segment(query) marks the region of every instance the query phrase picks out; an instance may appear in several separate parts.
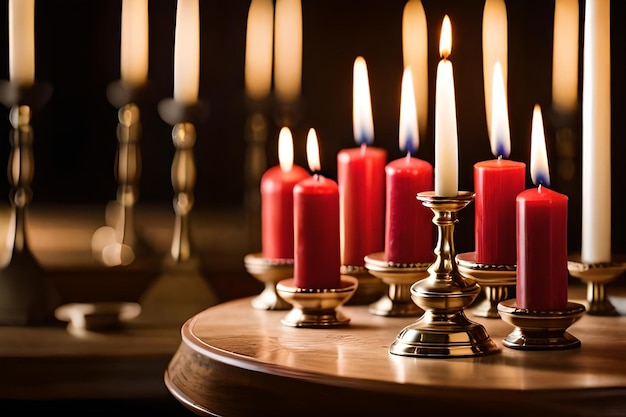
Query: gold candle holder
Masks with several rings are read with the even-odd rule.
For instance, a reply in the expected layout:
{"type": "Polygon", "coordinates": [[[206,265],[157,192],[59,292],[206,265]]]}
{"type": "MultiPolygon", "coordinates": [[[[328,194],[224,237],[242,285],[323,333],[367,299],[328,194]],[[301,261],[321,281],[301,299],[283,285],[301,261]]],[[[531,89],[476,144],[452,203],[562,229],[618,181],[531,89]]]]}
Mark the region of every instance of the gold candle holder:
{"type": "Polygon", "coordinates": [[[471,311],[475,316],[487,318],[501,318],[497,308],[500,302],[510,298],[514,293],[517,278],[516,269],[516,265],[500,265],[484,264],[476,262],[475,252],[469,252],[456,255],[456,261],[460,272],[465,276],[471,277],[479,284],[483,291],[485,296],[484,300],[470,307],[471,311]]]}
{"type": "Polygon", "coordinates": [[[596,263],[593,264],[581,262],[578,258],[573,260],[568,260],[568,269],[571,275],[579,279],[587,285],[586,300],[588,304],[588,314],[599,316],[618,316],[619,312],[615,308],[606,295],[605,286],[614,280],[626,270],[626,263],[622,262],[596,263]]]}
{"type": "Polygon", "coordinates": [[[359,283],[355,293],[346,304],[351,305],[369,305],[382,297],[387,291],[386,285],[378,278],[370,273],[365,266],[361,266],[341,265],[340,272],[343,275],[351,276],[357,279],[359,283]]]}
{"type": "Polygon", "coordinates": [[[432,263],[425,263],[403,264],[395,263],[384,260],[384,252],[376,252],[365,257],[365,266],[371,274],[382,280],[388,287],[388,292],[369,306],[369,312],[374,315],[390,317],[407,317],[420,316],[425,312],[411,300],[410,286],[428,276],[428,268],[432,263]]]}
{"type": "Polygon", "coordinates": [[[279,296],[276,287],[276,283],[293,276],[293,269],[294,263],[293,259],[272,259],[264,258],[261,253],[252,253],[244,256],[244,264],[248,273],[264,284],[264,290],[251,301],[253,308],[261,310],[287,310],[291,308],[291,304],[288,303],[279,296]]]}
{"type": "Polygon", "coordinates": [[[291,311],[280,321],[287,326],[305,328],[330,328],[348,326],[351,318],[345,316],[338,308],[346,303],[355,292],[360,282],[356,278],[349,276],[340,276],[340,288],[330,289],[315,289],[299,288],[294,286],[293,277],[278,282],[276,287],[279,295],[292,306],[291,311]]]}
{"type": "Polygon", "coordinates": [[[429,276],[411,286],[412,300],[426,312],[416,322],[405,327],[398,335],[389,348],[391,354],[414,357],[448,358],[478,356],[495,353],[500,350],[482,325],[471,321],[465,316],[464,309],[470,305],[480,292],[480,286],[473,279],[463,277],[458,270],[455,260],[454,228],[458,220],[458,212],[474,200],[474,192],[459,191],[456,197],[437,197],[433,191],[418,193],[417,198],[434,213],[433,222],[438,227],[438,240],[434,252],[436,256],[435,262],[428,268],[429,276]]]}
{"type": "Polygon", "coordinates": [[[502,320],[516,327],[503,341],[503,345],[509,348],[519,350],[560,350],[577,348],[581,346],[581,342],[566,331],[572,325],[585,313],[585,307],[581,304],[568,302],[566,309],[553,311],[537,311],[517,308],[516,299],[510,299],[501,302],[498,307],[502,320]]]}

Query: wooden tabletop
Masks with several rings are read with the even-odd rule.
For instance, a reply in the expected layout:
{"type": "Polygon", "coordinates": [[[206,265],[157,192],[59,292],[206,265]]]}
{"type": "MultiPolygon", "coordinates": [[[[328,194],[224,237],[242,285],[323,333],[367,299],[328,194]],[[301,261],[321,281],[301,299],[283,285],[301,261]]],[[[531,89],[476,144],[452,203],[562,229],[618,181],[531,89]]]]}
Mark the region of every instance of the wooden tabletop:
{"type": "Polygon", "coordinates": [[[309,415],[388,415],[398,411],[462,415],[527,416],[531,413],[554,416],[626,416],[626,298],[612,296],[612,300],[621,313],[621,317],[601,317],[585,315],[568,330],[582,342],[582,348],[571,350],[530,352],[513,350],[502,346],[502,340],[514,328],[499,319],[486,319],[467,314],[470,319],[482,323],[501,350],[495,355],[476,358],[435,359],[406,357],[389,354],[388,349],[398,333],[416,318],[387,318],[370,314],[365,306],[343,306],[342,311],[352,320],[347,328],[321,329],[293,328],[280,323],[286,312],[253,310],[248,297],[212,307],[192,317],[182,326],[182,341],[166,371],[165,381],[171,393],[190,409],[201,415],[309,415]]]}

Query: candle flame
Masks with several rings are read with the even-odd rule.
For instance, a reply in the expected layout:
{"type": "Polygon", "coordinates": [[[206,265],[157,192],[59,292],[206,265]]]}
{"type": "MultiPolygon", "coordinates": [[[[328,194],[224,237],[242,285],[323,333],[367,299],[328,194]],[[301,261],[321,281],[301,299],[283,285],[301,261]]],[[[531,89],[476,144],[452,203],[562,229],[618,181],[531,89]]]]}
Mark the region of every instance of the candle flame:
{"type": "Polygon", "coordinates": [[[307,149],[307,159],[309,167],[312,172],[317,172],[321,170],[320,158],[319,153],[319,147],[317,135],[315,129],[311,128],[308,133],[307,136],[306,151],[307,149]]]}
{"type": "Polygon", "coordinates": [[[419,145],[419,137],[417,121],[417,116],[415,98],[413,84],[412,72],[410,66],[406,66],[402,77],[401,96],[400,114],[399,123],[399,145],[401,150],[410,153],[416,152],[419,145]]]}
{"type": "Polygon", "coordinates": [[[509,156],[511,147],[510,138],[509,121],[506,95],[502,70],[499,60],[494,66],[492,89],[492,108],[491,131],[490,141],[491,143],[491,150],[494,156],[505,158],[509,156]]]}
{"type": "Polygon", "coordinates": [[[546,146],[544,127],[541,109],[539,105],[535,104],[533,112],[531,138],[531,158],[530,163],[531,177],[534,184],[538,186],[540,185],[549,186],[550,184],[550,179],[546,146]]]}
{"type": "Polygon", "coordinates": [[[440,55],[443,59],[447,59],[451,52],[452,41],[451,24],[449,16],[445,14],[442,24],[440,39],[439,49],[440,51],[440,55]]]}
{"type": "Polygon", "coordinates": [[[282,127],[279,134],[278,147],[279,164],[283,172],[288,172],[292,170],[294,157],[293,140],[292,133],[288,127],[282,127]]]}
{"type": "Polygon", "coordinates": [[[355,140],[357,144],[366,144],[371,145],[373,141],[374,132],[369,83],[368,78],[368,72],[365,59],[360,56],[355,59],[353,71],[353,129],[355,140]]]}

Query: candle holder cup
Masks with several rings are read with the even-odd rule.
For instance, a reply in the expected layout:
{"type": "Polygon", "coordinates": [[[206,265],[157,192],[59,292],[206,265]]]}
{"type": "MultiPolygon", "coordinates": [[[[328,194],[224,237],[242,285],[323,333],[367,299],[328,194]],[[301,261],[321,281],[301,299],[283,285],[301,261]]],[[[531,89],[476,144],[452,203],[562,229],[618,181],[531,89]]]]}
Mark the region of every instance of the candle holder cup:
{"type": "Polygon", "coordinates": [[[369,305],[369,312],[374,315],[390,317],[406,317],[421,316],[425,311],[414,303],[411,298],[410,287],[415,283],[428,276],[428,268],[432,263],[419,263],[403,264],[390,262],[384,260],[384,252],[376,252],[365,257],[365,266],[371,274],[382,280],[388,287],[388,292],[375,302],[369,305]]]}
{"type": "Polygon", "coordinates": [[[413,301],[426,312],[417,321],[405,327],[398,335],[389,348],[389,353],[397,355],[414,357],[447,358],[481,356],[495,353],[500,350],[482,325],[471,321],[465,316],[464,309],[472,303],[480,292],[480,286],[473,279],[462,276],[455,261],[454,228],[458,220],[458,212],[473,201],[474,193],[460,190],[455,197],[437,197],[433,191],[418,193],[417,198],[434,213],[433,222],[438,227],[438,240],[434,252],[437,260],[428,268],[429,276],[411,286],[411,293],[413,301]]]}
{"type": "Polygon", "coordinates": [[[535,351],[542,350],[561,350],[578,348],[582,345],[579,340],[566,331],[574,323],[585,313],[585,307],[581,304],[569,302],[564,310],[538,311],[518,308],[515,299],[501,301],[498,307],[502,320],[514,326],[514,330],[502,341],[503,345],[511,349],[535,351]]]}
{"type": "Polygon", "coordinates": [[[614,280],[626,271],[626,262],[590,263],[581,262],[578,255],[573,259],[568,261],[568,268],[570,275],[584,282],[587,286],[586,300],[588,304],[588,314],[599,316],[618,316],[619,312],[615,308],[606,295],[605,286],[614,280]]]}
{"type": "Polygon", "coordinates": [[[340,276],[340,288],[328,289],[315,289],[299,288],[295,286],[293,278],[289,278],[281,281],[276,286],[278,294],[287,302],[292,305],[292,310],[280,321],[286,326],[302,328],[335,328],[349,325],[350,318],[346,316],[338,309],[353,296],[359,284],[356,278],[349,276],[340,276]]]}
{"type": "Polygon", "coordinates": [[[253,298],[251,303],[253,308],[261,310],[287,310],[291,308],[291,304],[288,303],[279,296],[276,287],[276,283],[293,276],[293,259],[272,259],[264,258],[261,253],[252,253],[244,256],[244,262],[247,272],[264,284],[264,289],[260,294],[253,298]]]}
{"type": "Polygon", "coordinates": [[[485,297],[482,301],[470,307],[471,311],[475,316],[487,318],[500,318],[498,307],[499,303],[514,296],[517,275],[516,272],[516,265],[502,265],[484,264],[476,262],[475,252],[469,252],[456,255],[456,261],[460,272],[465,276],[473,278],[481,287],[484,293],[485,297]]]}

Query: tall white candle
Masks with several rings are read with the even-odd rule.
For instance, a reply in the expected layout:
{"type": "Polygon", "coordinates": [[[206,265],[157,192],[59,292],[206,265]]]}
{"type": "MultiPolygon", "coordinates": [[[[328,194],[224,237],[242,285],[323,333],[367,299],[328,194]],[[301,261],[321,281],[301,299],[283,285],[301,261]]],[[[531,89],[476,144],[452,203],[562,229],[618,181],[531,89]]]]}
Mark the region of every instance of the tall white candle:
{"type": "Polygon", "coordinates": [[[34,63],[35,59],[34,42],[34,17],[35,7],[34,0],[9,0],[8,8],[9,24],[9,76],[11,81],[23,86],[29,86],[34,83],[35,75],[35,68],[34,63]]]}
{"type": "Polygon", "coordinates": [[[451,51],[451,25],[449,17],[445,15],[442,25],[440,43],[440,54],[442,58],[438,63],[436,79],[435,118],[435,195],[448,197],[457,196],[458,192],[458,145],[453,67],[448,58],[451,51]]]}
{"type": "Polygon", "coordinates": [[[248,97],[255,100],[261,100],[265,98],[269,95],[271,88],[273,45],[273,35],[274,13],[272,0],[252,0],[249,8],[247,24],[246,40],[245,63],[244,78],[245,76],[245,90],[248,97]]]}
{"type": "Polygon", "coordinates": [[[491,138],[492,116],[492,103],[493,69],[496,62],[500,62],[505,90],[505,95],[507,90],[508,68],[508,33],[507,12],[504,0],[486,0],[483,12],[483,31],[482,36],[484,85],[486,118],[489,135],[491,138]]]}
{"type": "Polygon", "coordinates": [[[277,0],[276,4],[275,25],[274,85],[277,98],[281,101],[286,102],[291,102],[295,101],[299,98],[301,89],[302,57],[302,13],[301,0],[277,0]]]}
{"type": "Polygon", "coordinates": [[[122,6],[121,33],[120,68],[122,81],[135,86],[140,86],[146,83],[148,69],[148,0],[123,0],[122,6]]]}
{"type": "Polygon", "coordinates": [[[198,98],[199,78],[200,48],[200,38],[199,5],[198,0],[177,0],[175,35],[174,56],[174,99],[179,102],[187,104],[195,104],[198,98]]]}
{"type": "Polygon", "coordinates": [[[582,240],[581,261],[589,263],[611,262],[611,164],[610,143],[611,137],[610,74],[610,0],[587,0],[585,6],[583,86],[582,100],[583,104],[582,125],[583,144],[582,149],[582,240]]]}
{"type": "Polygon", "coordinates": [[[428,43],[427,22],[424,9],[420,0],[409,0],[405,5],[403,12],[402,28],[403,38],[403,63],[405,68],[410,67],[412,75],[418,126],[420,135],[424,137],[426,135],[426,131],[428,116],[428,63],[427,59],[428,53],[428,43]]]}
{"type": "Polygon", "coordinates": [[[571,115],[576,110],[578,95],[578,71],[579,7],[578,0],[556,0],[554,12],[553,57],[552,102],[555,109],[559,112],[571,115]]]}

